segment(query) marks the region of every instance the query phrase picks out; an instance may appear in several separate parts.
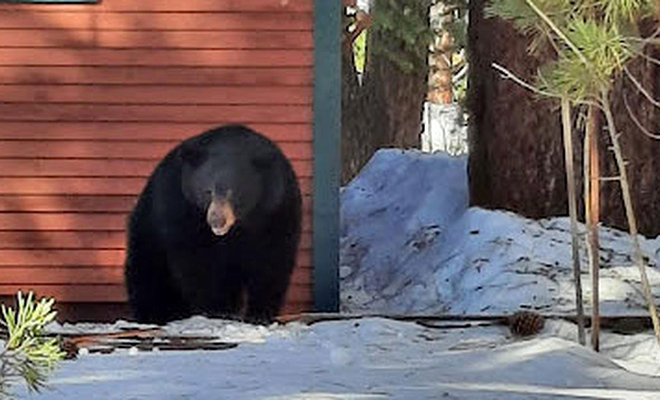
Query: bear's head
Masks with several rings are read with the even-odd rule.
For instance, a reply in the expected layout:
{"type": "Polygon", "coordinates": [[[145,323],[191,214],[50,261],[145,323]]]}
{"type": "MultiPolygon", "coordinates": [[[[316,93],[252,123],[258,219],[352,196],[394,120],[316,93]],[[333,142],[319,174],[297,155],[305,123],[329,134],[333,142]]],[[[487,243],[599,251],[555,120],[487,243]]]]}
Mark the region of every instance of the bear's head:
{"type": "Polygon", "coordinates": [[[195,141],[186,142],[179,148],[179,156],[182,162],[182,191],[187,201],[193,204],[205,217],[210,230],[217,236],[224,236],[235,226],[252,227],[259,226],[259,219],[276,210],[283,201],[285,189],[285,176],[282,172],[282,153],[268,141],[257,140],[251,137],[240,137],[229,140],[222,136],[209,136],[195,141]]]}

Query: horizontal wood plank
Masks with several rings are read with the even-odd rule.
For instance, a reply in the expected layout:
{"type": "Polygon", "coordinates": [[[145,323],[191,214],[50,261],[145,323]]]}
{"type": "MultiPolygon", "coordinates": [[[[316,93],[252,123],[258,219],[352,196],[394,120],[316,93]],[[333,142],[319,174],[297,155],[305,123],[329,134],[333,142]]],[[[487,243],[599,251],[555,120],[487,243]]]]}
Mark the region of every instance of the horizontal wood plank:
{"type": "Polygon", "coordinates": [[[308,291],[310,295],[307,299],[302,296],[296,296],[291,298],[287,297],[286,303],[280,312],[280,315],[297,315],[314,311],[313,295],[313,291],[308,291]]]}
{"type": "MultiPolygon", "coordinates": [[[[33,249],[71,250],[75,249],[104,250],[124,250],[126,243],[126,233],[123,231],[114,231],[54,232],[28,231],[24,230],[22,231],[0,231],[0,249],[20,250],[33,249]]],[[[302,234],[300,246],[301,249],[311,249],[312,243],[311,232],[307,231],[302,234]]]]}
{"type": "Polygon", "coordinates": [[[126,302],[127,300],[125,288],[123,284],[105,284],[93,285],[89,284],[83,285],[57,285],[45,284],[41,285],[35,284],[26,284],[22,285],[12,284],[0,284],[0,295],[15,296],[18,291],[26,292],[33,291],[38,298],[42,297],[55,298],[57,302],[73,302],[77,303],[92,302],[126,302]]]}
{"type": "Polygon", "coordinates": [[[37,48],[122,48],[145,49],[313,49],[313,37],[311,31],[279,31],[266,33],[257,31],[176,31],[172,32],[160,31],[129,31],[85,29],[81,30],[46,29],[42,30],[26,29],[16,29],[6,33],[0,30],[0,47],[9,48],[37,48]]]}
{"type": "MultiPolygon", "coordinates": [[[[0,251],[0,267],[11,267],[34,266],[44,267],[91,266],[117,267],[124,264],[125,254],[124,250],[101,250],[97,249],[93,250],[86,249],[64,250],[51,250],[37,249],[29,251],[2,249],[0,251]]],[[[301,249],[298,253],[298,265],[303,266],[311,266],[311,253],[309,249],[301,249]]],[[[0,282],[4,282],[4,277],[0,275],[0,282]]]]}
{"type": "Polygon", "coordinates": [[[298,265],[292,273],[291,277],[290,284],[295,286],[299,286],[303,285],[308,286],[313,283],[313,271],[311,266],[306,266],[298,265]]]}
{"type": "Polygon", "coordinates": [[[155,50],[145,49],[72,49],[68,48],[49,51],[37,51],[27,48],[0,48],[0,65],[6,66],[37,65],[72,66],[177,66],[210,67],[311,67],[313,63],[313,53],[312,49],[298,50],[179,50],[159,49],[155,50]]]}
{"type": "MultiPolygon", "coordinates": [[[[105,195],[84,195],[67,193],[60,195],[0,195],[0,213],[105,213],[129,212],[134,206],[137,200],[137,194],[127,195],[117,195],[113,196],[105,195]]],[[[303,195],[303,212],[311,214],[312,208],[312,200],[310,195],[303,195]]]]}
{"type": "Polygon", "coordinates": [[[252,13],[246,12],[201,13],[195,12],[150,12],[143,10],[137,12],[125,13],[87,12],[79,6],[81,13],[65,9],[61,6],[55,7],[51,6],[39,7],[38,12],[24,8],[18,9],[14,6],[7,6],[0,14],[0,29],[63,29],[70,30],[81,29],[101,31],[108,30],[135,31],[279,31],[312,30],[313,24],[313,17],[311,12],[287,12],[283,13],[261,12],[252,13]]]}
{"type": "MultiPolygon", "coordinates": [[[[26,293],[33,290],[38,298],[44,297],[53,298],[59,303],[95,303],[99,302],[104,303],[122,303],[127,301],[126,292],[123,285],[110,285],[106,284],[92,285],[39,285],[35,284],[25,285],[0,285],[0,295],[7,296],[15,296],[18,291],[26,293]]],[[[311,292],[312,288],[307,285],[291,285],[287,294],[287,303],[284,309],[288,314],[296,311],[294,310],[308,310],[310,306],[311,292]]]]}
{"type": "Polygon", "coordinates": [[[103,1],[101,9],[104,11],[123,12],[127,11],[132,12],[143,11],[147,10],[152,11],[165,11],[169,12],[176,11],[217,12],[282,12],[286,13],[291,12],[312,12],[314,4],[312,0],[252,0],[248,1],[218,0],[211,1],[205,0],[188,0],[185,2],[174,0],[141,0],[139,3],[131,0],[113,0],[104,2],[103,1]]]}
{"type": "Polygon", "coordinates": [[[0,145],[0,158],[8,158],[32,160],[47,159],[106,159],[111,158],[122,159],[160,160],[179,143],[175,141],[111,142],[95,141],[91,140],[87,141],[19,140],[1,140],[0,145]]]}
{"type": "MultiPolygon", "coordinates": [[[[51,298],[55,298],[57,302],[64,303],[71,302],[82,303],[109,302],[107,303],[126,302],[127,300],[126,293],[124,285],[101,284],[95,285],[91,284],[59,285],[47,285],[29,284],[22,285],[10,284],[0,285],[0,295],[9,296],[15,296],[18,291],[26,292],[33,291],[38,298],[44,297],[51,298]]],[[[286,295],[287,303],[287,307],[292,307],[297,310],[300,307],[308,307],[309,299],[311,299],[312,288],[307,285],[291,285],[286,295]]]]}
{"type": "Polygon", "coordinates": [[[0,66],[0,83],[7,84],[85,84],[108,85],[152,85],[165,86],[176,85],[197,86],[218,85],[243,87],[250,86],[312,86],[312,67],[264,67],[260,68],[206,67],[193,66],[189,67],[144,67],[118,66],[112,67],[96,66],[20,66],[0,66]]]}
{"type": "Polygon", "coordinates": [[[32,265],[35,266],[48,266],[59,267],[75,265],[76,266],[118,266],[124,264],[124,250],[90,250],[86,249],[64,250],[48,250],[36,249],[29,251],[2,249],[0,252],[0,267],[32,265]]]}
{"type": "Polygon", "coordinates": [[[212,12],[280,12],[313,11],[313,0],[254,0],[246,1],[224,0],[187,0],[183,2],[176,0],[141,0],[137,2],[130,0],[111,0],[92,5],[86,4],[62,4],[58,5],[38,4],[0,4],[0,11],[10,11],[23,10],[47,12],[57,7],[61,10],[76,12],[127,12],[152,11],[166,12],[179,11],[212,12]]]}
{"type": "Polygon", "coordinates": [[[0,194],[20,194],[31,195],[58,194],[62,195],[71,194],[94,195],[106,194],[109,195],[131,195],[141,192],[146,182],[145,178],[130,177],[112,178],[96,178],[48,177],[44,178],[24,177],[0,177],[0,194]]]}
{"type": "Polygon", "coordinates": [[[301,303],[301,307],[312,307],[311,299],[313,299],[313,287],[308,284],[296,284],[294,283],[289,286],[286,296],[286,303],[284,309],[286,311],[289,304],[294,305],[301,303]]]}
{"type": "MultiPolygon", "coordinates": [[[[0,177],[0,194],[14,194],[37,195],[51,194],[112,195],[131,195],[141,192],[146,182],[146,178],[130,177],[109,178],[103,177],[79,177],[75,178],[69,177],[48,177],[44,178],[26,177],[0,177]]],[[[310,178],[299,178],[300,191],[304,194],[311,194],[312,184],[310,178]]]]}
{"type": "MultiPolygon", "coordinates": [[[[16,159],[0,159],[0,177],[90,177],[134,177],[147,178],[151,173],[158,162],[154,160],[112,159],[38,159],[34,158],[16,159]]],[[[301,161],[293,160],[292,165],[298,177],[312,177],[312,160],[301,161]]]]}
{"type": "MultiPolygon", "coordinates": [[[[115,141],[53,141],[45,140],[41,141],[33,140],[0,140],[0,158],[29,159],[60,159],[64,158],[73,159],[127,159],[150,160],[160,160],[180,142],[178,141],[145,141],[137,142],[115,141]]],[[[282,142],[278,145],[289,160],[310,160],[312,156],[311,143],[299,142],[282,142]]]]}
{"type": "Polygon", "coordinates": [[[137,200],[137,194],[119,196],[97,195],[84,195],[67,193],[62,195],[0,195],[0,213],[51,213],[55,212],[74,213],[113,213],[122,212],[127,213],[133,208],[137,200]]]}
{"type": "Polygon", "coordinates": [[[273,105],[265,106],[243,105],[123,105],[87,104],[52,104],[30,103],[0,103],[0,121],[41,121],[62,122],[66,121],[95,122],[103,121],[114,122],[202,122],[215,125],[219,121],[227,121],[237,123],[312,123],[312,111],[310,106],[288,105],[273,105]]]}
{"type": "Polygon", "coordinates": [[[39,232],[44,235],[50,235],[63,231],[79,232],[94,231],[115,231],[124,232],[126,225],[127,213],[92,213],[88,214],[76,213],[38,213],[25,212],[21,213],[0,213],[0,231],[16,231],[39,232]]]}
{"type": "Polygon", "coordinates": [[[0,285],[12,284],[19,285],[60,285],[83,284],[105,284],[120,285],[124,283],[123,271],[123,267],[108,266],[78,267],[54,267],[32,266],[23,266],[17,267],[3,266],[0,278],[0,285]]]}
{"type": "Polygon", "coordinates": [[[210,84],[204,87],[183,86],[97,85],[0,85],[0,97],[6,103],[91,103],[114,104],[138,104],[227,105],[310,105],[312,101],[312,87],[256,87],[214,86],[210,84]]]}
{"type": "Polygon", "coordinates": [[[133,177],[144,178],[149,176],[157,163],[157,160],[108,159],[41,159],[35,158],[13,159],[0,158],[0,176],[5,177],[133,177]]]}
{"type": "MultiPolygon", "coordinates": [[[[72,267],[54,267],[32,266],[10,267],[4,266],[0,278],[0,285],[14,284],[15,285],[42,285],[46,284],[55,285],[88,284],[105,284],[120,285],[124,283],[124,266],[118,266],[72,267]]],[[[291,285],[307,285],[311,284],[311,269],[307,267],[301,267],[294,270],[291,277],[291,285]]]]}
{"type": "Polygon", "coordinates": [[[0,231],[0,249],[26,250],[41,249],[88,249],[121,250],[125,248],[126,242],[126,233],[123,231],[112,231],[60,232],[34,231],[22,230],[24,231],[0,231]]]}
{"type": "MultiPolygon", "coordinates": [[[[81,213],[45,213],[39,214],[27,212],[25,213],[0,213],[0,231],[113,231],[123,231],[126,226],[127,213],[108,213],[104,214],[100,213],[87,214],[81,213]]],[[[311,232],[311,218],[303,218],[303,224],[302,228],[303,232],[311,232]]]]}
{"type": "MultiPolygon", "coordinates": [[[[21,140],[53,140],[112,141],[116,140],[129,141],[170,141],[174,143],[208,130],[214,127],[226,124],[230,121],[218,121],[214,124],[151,122],[55,122],[34,121],[26,122],[12,122],[2,121],[0,125],[0,139],[21,140]]],[[[312,142],[312,124],[298,124],[288,123],[274,124],[266,123],[247,124],[251,128],[277,142],[312,142]]]]}

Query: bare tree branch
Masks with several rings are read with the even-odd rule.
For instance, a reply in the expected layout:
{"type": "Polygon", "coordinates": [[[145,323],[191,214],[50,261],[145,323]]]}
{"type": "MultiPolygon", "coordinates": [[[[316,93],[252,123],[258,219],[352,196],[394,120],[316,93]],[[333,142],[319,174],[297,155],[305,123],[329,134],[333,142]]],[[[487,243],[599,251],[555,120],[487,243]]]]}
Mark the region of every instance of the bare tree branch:
{"type": "Polygon", "coordinates": [[[526,82],[504,67],[494,62],[491,64],[493,68],[497,70],[503,75],[500,76],[504,79],[508,79],[512,80],[524,88],[536,94],[540,95],[554,98],[561,99],[561,96],[548,92],[543,91],[540,89],[526,82]]]}
{"type": "Polygon", "coordinates": [[[623,69],[625,74],[640,92],[650,103],[656,107],[660,108],[660,101],[654,99],[652,95],[648,92],[634,76],[624,64],[623,69]]]}
{"type": "Polygon", "coordinates": [[[641,57],[647,61],[657,65],[660,65],[660,60],[645,53],[644,51],[632,50],[633,53],[637,56],[641,57]]]}
{"type": "Polygon", "coordinates": [[[634,123],[643,134],[655,140],[660,140],[660,134],[654,134],[644,127],[635,115],[629,104],[627,95],[623,94],[623,99],[624,105],[627,111],[629,116],[634,123]]]}
{"type": "Polygon", "coordinates": [[[621,176],[620,183],[626,217],[628,222],[629,232],[633,242],[633,259],[634,263],[639,269],[643,292],[645,297],[651,318],[657,343],[660,347],[660,318],[654,300],[653,294],[646,270],[646,266],[638,234],[637,221],[635,215],[631,194],[631,190],[627,176],[626,163],[623,157],[623,152],[620,145],[614,120],[608,98],[608,92],[602,94],[601,99],[610,137],[614,151],[615,159],[621,176]]]}

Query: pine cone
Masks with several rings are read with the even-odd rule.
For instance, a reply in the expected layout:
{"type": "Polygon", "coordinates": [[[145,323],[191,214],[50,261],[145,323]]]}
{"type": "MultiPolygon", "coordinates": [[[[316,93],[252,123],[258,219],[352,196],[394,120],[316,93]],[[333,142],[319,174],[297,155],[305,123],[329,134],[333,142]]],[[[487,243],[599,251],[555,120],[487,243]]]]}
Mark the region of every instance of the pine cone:
{"type": "Polygon", "coordinates": [[[69,338],[62,338],[60,341],[60,346],[61,350],[65,353],[64,359],[68,360],[72,360],[77,358],[79,349],[77,343],[73,340],[69,338]]]}
{"type": "Polygon", "coordinates": [[[520,311],[513,314],[509,319],[509,327],[512,334],[519,337],[527,337],[536,335],[541,332],[544,326],[544,317],[536,312],[528,311],[520,311]]]}

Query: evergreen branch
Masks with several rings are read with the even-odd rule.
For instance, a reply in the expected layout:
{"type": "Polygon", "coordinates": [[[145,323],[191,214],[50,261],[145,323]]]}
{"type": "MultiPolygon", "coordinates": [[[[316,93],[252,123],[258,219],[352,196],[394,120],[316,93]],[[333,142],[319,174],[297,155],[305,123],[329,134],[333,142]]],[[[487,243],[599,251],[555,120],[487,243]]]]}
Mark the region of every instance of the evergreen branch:
{"type": "Polygon", "coordinates": [[[32,291],[25,298],[20,291],[17,296],[17,310],[4,305],[0,307],[3,318],[0,323],[7,328],[8,336],[4,348],[0,353],[0,396],[10,397],[9,388],[10,384],[20,379],[24,380],[29,390],[38,392],[41,388],[45,387],[48,374],[65,355],[58,346],[57,339],[46,339],[43,335],[43,330],[47,324],[54,320],[56,314],[52,309],[54,299],[42,299],[36,303],[32,291]]]}
{"type": "Polygon", "coordinates": [[[526,2],[534,11],[565,43],[580,59],[586,66],[590,66],[588,61],[577,47],[564,33],[537,5],[531,0],[525,0],[526,2]]]}

